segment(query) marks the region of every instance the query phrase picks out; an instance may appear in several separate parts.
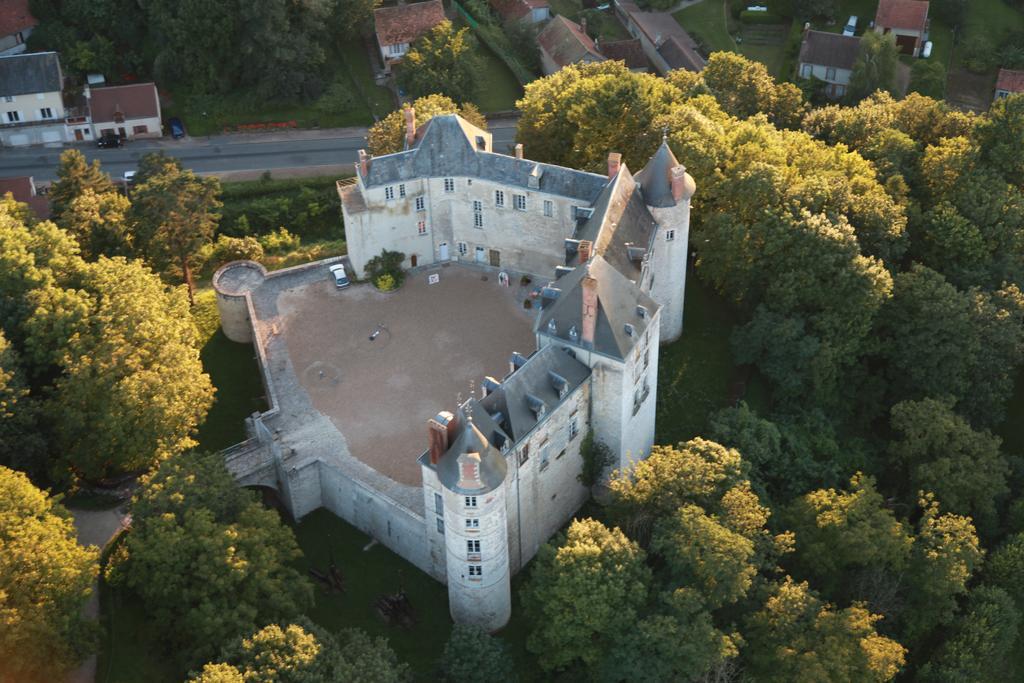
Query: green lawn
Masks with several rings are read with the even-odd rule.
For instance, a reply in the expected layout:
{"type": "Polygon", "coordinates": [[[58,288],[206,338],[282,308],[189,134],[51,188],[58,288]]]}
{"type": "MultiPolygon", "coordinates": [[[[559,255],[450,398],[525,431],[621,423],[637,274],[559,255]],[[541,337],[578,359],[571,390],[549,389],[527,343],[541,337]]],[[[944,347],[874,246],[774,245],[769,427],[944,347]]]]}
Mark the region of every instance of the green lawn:
{"type": "Polygon", "coordinates": [[[602,11],[594,9],[584,11],[581,0],[551,0],[550,4],[552,15],[561,15],[579,24],[581,16],[585,17],[587,21],[587,31],[590,36],[609,41],[624,40],[632,38],[611,9],[602,11]]]}
{"type": "Polygon", "coordinates": [[[515,102],[523,96],[523,89],[510,69],[497,55],[481,43],[479,47],[480,56],[483,62],[483,71],[480,80],[481,86],[478,94],[473,101],[484,113],[488,113],[511,110],[515,108],[515,102]]]}
{"type": "Polygon", "coordinates": [[[962,42],[978,36],[985,38],[993,46],[999,45],[1008,33],[1013,31],[1024,30],[1024,12],[1011,6],[1002,0],[971,0],[967,4],[965,24],[958,41],[962,42]]]}
{"type": "Polygon", "coordinates": [[[725,0],[703,0],[703,1],[679,11],[673,15],[676,20],[685,30],[698,39],[710,51],[738,51],[738,47],[727,29],[725,0]]]}

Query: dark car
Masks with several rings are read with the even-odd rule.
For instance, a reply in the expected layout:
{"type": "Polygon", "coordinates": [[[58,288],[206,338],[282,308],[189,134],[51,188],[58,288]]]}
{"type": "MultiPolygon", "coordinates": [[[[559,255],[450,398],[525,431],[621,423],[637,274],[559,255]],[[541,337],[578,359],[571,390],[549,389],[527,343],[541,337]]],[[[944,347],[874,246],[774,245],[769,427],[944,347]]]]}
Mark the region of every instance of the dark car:
{"type": "Polygon", "coordinates": [[[97,139],[97,146],[101,148],[116,148],[121,146],[122,142],[120,136],[114,133],[105,133],[97,139]]]}
{"type": "Polygon", "coordinates": [[[174,139],[179,139],[185,137],[185,129],[181,120],[176,117],[172,117],[168,123],[171,134],[174,139]]]}

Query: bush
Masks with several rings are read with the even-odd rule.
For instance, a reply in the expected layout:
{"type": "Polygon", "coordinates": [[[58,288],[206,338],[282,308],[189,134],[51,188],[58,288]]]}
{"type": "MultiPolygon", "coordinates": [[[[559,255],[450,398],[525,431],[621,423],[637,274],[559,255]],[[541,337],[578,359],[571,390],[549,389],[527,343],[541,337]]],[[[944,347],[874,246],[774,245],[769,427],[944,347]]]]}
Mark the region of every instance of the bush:
{"type": "Polygon", "coordinates": [[[264,255],[264,248],[257,239],[250,236],[240,238],[220,235],[214,243],[209,246],[208,254],[204,254],[203,271],[211,273],[226,263],[237,260],[249,260],[260,261],[264,255]]]}
{"type": "Polygon", "coordinates": [[[760,12],[745,10],[740,13],[740,20],[746,24],[777,24],[783,22],[783,18],[770,12],[760,12]]]}
{"type": "Polygon", "coordinates": [[[580,450],[584,463],[578,476],[579,481],[589,488],[595,485],[601,478],[606,468],[614,462],[613,454],[607,445],[599,441],[595,440],[593,431],[589,431],[581,443],[580,450]]]}
{"type": "Polygon", "coordinates": [[[404,280],[405,273],[402,269],[402,265],[405,259],[405,253],[383,250],[380,255],[374,257],[367,262],[365,269],[368,279],[380,288],[379,281],[382,276],[387,275],[391,276],[393,283],[392,289],[401,285],[404,280]]]}
{"type": "Polygon", "coordinates": [[[515,681],[514,663],[504,642],[490,635],[485,631],[477,627],[456,624],[453,628],[439,664],[446,680],[456,682],[474,680],[515,681]]]}
{"type": "Polygon", "coordinates": [[[393,291],[397,286],[393,275],[386,273],[381,275],[374,280],[374,284],[380,291],[385,292],[393,291]]]}
{"type": "Polygon", "coordinates": [[[912,68],[909,92],[915,92],[939,100],[944,100],[946,84],[946,70],[939,61],[915,60],[912,68]]]}
{"type": "Polygon", "coordinates": [[[962,56],[964,66],[969,70],[976,73],[985,73],[995,68],[998,64],[999,56],[990,39],[984,36],[979,35],[971,38],[964,42],[962,56]]]}
{"type": "Polygon", "coordinates": [[[301,243],[300,237],[288,231],[285,227],[281,226],[277,230],[270,233],[259,238],[259,242],[265,252],[272,253],[281,253],[298,249],[301,243]]]}

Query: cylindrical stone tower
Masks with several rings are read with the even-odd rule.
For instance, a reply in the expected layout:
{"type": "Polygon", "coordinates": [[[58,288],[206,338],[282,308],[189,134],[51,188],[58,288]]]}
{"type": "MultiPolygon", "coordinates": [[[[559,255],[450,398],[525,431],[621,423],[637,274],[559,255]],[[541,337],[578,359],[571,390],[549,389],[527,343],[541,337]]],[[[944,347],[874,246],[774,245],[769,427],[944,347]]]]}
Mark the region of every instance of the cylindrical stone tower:
{"type": "Polygon", "coordinates": [[[511,612],[511,596],[507,538],[506,505],[506,482],[507,465],[504,457],[484,436],[471,420],[460,415],[461,432],[438,465],[438,478],[443,487],[447,577],[450,611],[455,623],[475,625],[492,632],[501,628],[508,622],[511,612]]]}
{"type": "Polygon", "coordinates": [[[252,324],[250,320],[246,295],[255,289],[263,282],[267,272],[261,264],[247,260],[228,262],[217,270],[212,279],[222,328],[229,340],[242,343],[251,343],[253,339],[252,324]]]}

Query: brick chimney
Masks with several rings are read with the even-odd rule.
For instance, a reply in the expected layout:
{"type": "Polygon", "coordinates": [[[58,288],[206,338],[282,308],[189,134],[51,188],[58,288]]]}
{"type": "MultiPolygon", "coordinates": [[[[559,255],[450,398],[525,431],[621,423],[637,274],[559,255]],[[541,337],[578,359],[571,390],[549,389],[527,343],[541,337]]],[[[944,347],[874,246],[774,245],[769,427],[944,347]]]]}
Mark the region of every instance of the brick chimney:
{"type": "Polygon", "coordinates": [[[589,274],[582,279],[582,327],[581,340],[584,346],[589,347],[593,346],[595,335],[598,303],[597,286],[597,280],[589,274]]]}
{"type": "Polygon", "coordinates": [[[621,163],[622,153],[612,152],[608,154],[607,165],[608,170],[607,173],[609,179],[613,178],[618,173],[621,163]]]}
{"type": "Polygon", "coordinates": [[[411,149],[415,141],[416,131],[415,109],[410,106],[406,106],[404,112],[406,127],[406,133],[405,140],[407,149],[411,149]]]}
{"type": "Polygon", "coordinates": [[[365,179],[368,175],[370,168],[372,159],[372,155],[368,154],[365,149],[360,149],[358,152],[358,162],[360,175],[365,179]]]}
{"type": "Polygon", "coordinates": [[[677,165],[670,169],[670,181],[673,198],[677,202],[682,199],[685,192],[686,184],[686,168],[682,165],[677,165]]]}
{"type": "Polygon", "coordinates": [[[442,411],[436,416],[428,420],[429,454],[431,464],[436,465],[449,448],[456,425],[455,417],[450,412],[442,411]]]}
{"type": "Polygon", "coordinates": [[[523,159],[523,143],[516,143],[514,150],[515,158],[521,160],[523,159]]]}
{"type": "Polygon", "coordinates": [[[592,246],[592,242],[588,240],[581,240],[578,245],[579,264],[583,264],[590,260],[592,246]]]}

